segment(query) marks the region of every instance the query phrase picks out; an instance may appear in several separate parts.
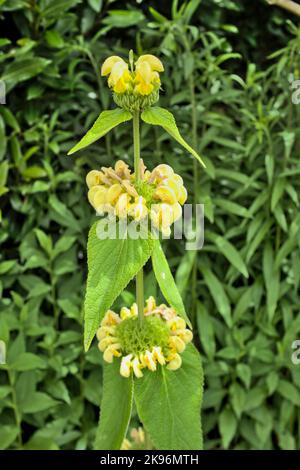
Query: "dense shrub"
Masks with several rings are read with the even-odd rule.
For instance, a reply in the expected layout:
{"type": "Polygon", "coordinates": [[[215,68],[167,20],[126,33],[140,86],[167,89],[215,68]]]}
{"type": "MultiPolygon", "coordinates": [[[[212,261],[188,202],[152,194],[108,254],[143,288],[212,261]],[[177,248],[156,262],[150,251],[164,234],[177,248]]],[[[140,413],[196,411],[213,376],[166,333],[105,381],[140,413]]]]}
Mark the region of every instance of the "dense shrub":
{"type": "MultiPolygon", "coordinates": [[[[128,47],[162,56],[166,65],[161,102],[172,108],[184,135],[195,141],[207,164],[207,170],[195,169],[191,158],[178,147],[174,154],[168,139],[158,131],[143,129],[143,144],[149,149],[141,154],[149,168],[160,162],[170,162],[188,183],[191,202],[196,189],[198,201],[205,204],[205,246],[199,253],[185,251],[184,242],[170,241],[167,254],[198,334],[196,341],[202,354],[206,379],[203,420],[206,448],[285,449],[300,448],[300,367],[291,362],[291,345],[300,333],[299,306],[299,257],[300,227],[299,204],[299,108],[291,102],[290,77],[299,78],[298,51],[300,44],[300,32],[288,19],[288,14],[271,10],[263,1],[254,7],[253,2],[209,1],[190,1],[185,9],[178,11],[176,2],[128,2],[125,9],[124,2],[93,0],[44,0],[28,3],[18,0],[5,0],[1,4],[0,74],[7,87],[7,104],[0,106],[0,193],[1,197],[0,256],[0,338],[8,344],[7,366],[0,371],[0,448],[55,449],[83,449],[92,447],[101,396],[101,357],[95,345],[84,355],[82,344],[82,304],[84,296],[86,236],[93,214],[86,200],[85,175],[88,169],[106,165],[119,158],[132,161],[126,149],[131,145],[127,124],[117,128],[112,138],[106,138],[74,157],[66,157],[67,151],[109,103],[110,98],[99,72],[100,64],[108,54],[127,54],[128,47]],[[260,28],[255,18],[257,7],[265,21],[260,28]]],[[[152,294],[157,290],[153,274],[149,272],[146,279],[147,293],[152,294]]],[[[130,285],[119,302],[131,304],[134,295],[130,285]]]]}

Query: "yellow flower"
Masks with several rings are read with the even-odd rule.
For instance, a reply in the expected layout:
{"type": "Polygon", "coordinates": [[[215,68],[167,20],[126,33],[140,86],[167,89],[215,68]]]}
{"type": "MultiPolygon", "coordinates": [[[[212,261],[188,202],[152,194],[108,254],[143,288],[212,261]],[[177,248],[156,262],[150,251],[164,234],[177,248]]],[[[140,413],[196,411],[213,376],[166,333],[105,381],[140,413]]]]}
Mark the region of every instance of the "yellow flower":
{"type": "Polygon", "coordinates": [[[106,336],[105,338],[101,339],[101,340],[98,345],[99,350],[102,352],[104,352],[107,347],[111,344],[112,344],[117,340],[114,337],[110,336],[106,336]]]}
{"type": "Polygon", "coordinates": [[[138,357],[135,357],[132,362],[132,368],[134,373],[137,378],[143,377],[143,373],[141,371],[142,365],[139,360],[138,357]]]}
{"type": "Polygon", "coordinates": [[[160,60],[156,57],[152,55],[148,54],[140,56],[135,65],[136,66],[135,70],[136,74],[134,82],[135,82],[135,86],[134,91],[141,95],[149,95],[154,89],[154,88],[158,89],[160,85],[160,80],[158,72],[162,72],[164,69],[162,64],[160,60]]]}
{"type": "Polygon", "coordinates": [[[132,316],[131,313],[130,309],[129,309],[126,307],[122,307],[120,311],[120,316],[122,320],[127,319],[125,318],[130,318],[132,316]]]}
{"type": "Polygon", "coordinates": [[[135,199],[135,203],[131,205],[129,212],[130,215],[137,221],[139,221],[145,218],[148,214],[148,210],[146,205],[145,200],[142,196],[139,196],[139,197],[135,199]]]}
{"type": "Polygon", "coordinates": [[[113,362],[113,358],[115,357],[119,357],[121,356],[121,352],[119,350],[121,347],[122,346],[118,343],[114,343],[116,344],[111,344],[104,350],[103,357],[106,362],[111,363],[113,362]]]}
{"type": "Polygon", "coordinates": [[[165,365],[166,361],[164,355],[163,355],[161,347],[157,346],[155,347],[153,347],[152,353],[154,360],[158,361],[161,365],[165,365]]]}
{"type": "Polygon", "coordinates": [[[119,183],[115,183],[107,190],[106,201],[108,203],[112,205],[114,205],[118,198],[122,192],[122,188],[120,184],[119,183]]]}
{"type": "Polygon", "coordinates": [[[174,371],[181,367],[182,361],[181,356],[177,353],[176,353],[172,359],[167,365],[167,369],[174,371]]]}
{"type": "Polygon", "coordinates": [[[186,327],[185,321],[177,315],[174,309],[163,304],[157,306],[154,297],[150,297],[146,302],[145,313],[145,323],[142,332],[138,326],[137,309],[136,302],[130,308],[122,307],[119,315],[110,309],[105,315],[97,332],[98,346],[99,350],[103,353],[103,359],[107,362],[111,363],[116,358],[121,357],[120,366],[120,374],[124,377],[129,377],[132,369],[134,376],[140,379],[143,375],[143,369],[145,368],[152,372],[156,372],[158,365],[165,366],[170,370],[175,370],[179,368],[181,364],[181,359],[180,355],[184,350],[186,346],[192,339],[192,334],[186,327]],[[150,341],[154,341],[153,345],[150,341]]]}
{"type": "Polygon", "coordinates": [[[103,339],[111,335],[115,335],[115,326],[101,326],[97,331],[96,335],[99,342],[103,339]]]}
{"type": "Polygon", "coordinates": [[[97,170],[93,170],[89,172],[86,177],[86,181],[88,188],[92,188],[93,186],[100,185],[102,182],[102,172],[101,172],[97,170]]]}
{"type": "Polygon", "coordinates": [[[99,186],[93,186],[93,188],[92,186],[88,192],[88,199],[91,205],[94,207],[94,197],[96,193],[98,190],[99,186]]]}
{"type": "Polygon", "coordinates": [[[90,196],[92,199],[92,204],[96,210],[98,212],[102,212],[104,208],[104,205],[106,202],[107,189],[103,186],[97,186],[92,188],[91,187],[90,193],[93,189],[94,191],[90,196]]]}
{"type": "Polygon", "coordinates": [[[183,352],[186,346],[185,342],[177,336],[171,336],[169,341],[170,343],[171,348],[174,349],[180,353],[183,352]]]}
{"type": "Polygon", "coordinates": [[[126,193],[122,193],[124,194],[121,194],[117,201],[115,205],[115,215],[119,217],[120,218],[126,218],[128,214],[130,207],[130,201],[129,203],[130,198],[128,194],[126,193]]]}
{"type": "Polygon", "coordinates": [[[122,160],[118,160],[115,165],[115,171],[118,176],[122,178],[130,179],[131,175],[128,165],[123,161],[122,160]]]}
{"type": "Polygon", "coordinates": [[[180,187],[180,192],[178,198],[178,202],[182,205],[186,202],[187,196],[187,191],[185,187],[183,186],[180,187]]]}
{"type": "Polygon", "coordinates": [[[170,207],[172,207],[173,217],[173,222],[176,222],[182,215],[182,210],[181,206],[179,202],[177,202],[170,207]]]}
{"type": "Polygon", "coordinates": [[[166,186],[162,185],[164,186],[159,186],[155,192],[154,197],[160,200],[169,204],[175,204],[177,201],[176,195],[174,191],[170,187],[166,186]]]}
{"type": "Polygon", "coordinates": [[[146,306],[144,310],[144,313],[150,312],[154,310],[156,306],[156,302],[154,297],[152,296],[150,296],[146,301],[146,306]]]}
{"type": "Polygon", "coordinates": [[[138,308],[136,303],[133,303],[133,304],[130,309],[131,315],[133,317],[138,315],[138,308]]]}
{"type": "Polygon", "coordinates": [[[171,205],[164,203],[159,204],[153,205],[151,210],[150,217],[154,226],[155,227],[161,230],[164,235],[169,236],[171,231],[169,226],[173,223],[174,217],[172,207],[171,205]]]}
{"type": "Polygon", "coordinates": [[[119,315],[117,315],[114,311],[110,310],[108,310],[105,315],[101,323],[101,326],[112,326],[116,325],[121,322],[119,315]]]}
{"type": "Polygon", "coordinates": [[[186,344],[192,341],[193,337],[193,335],[192,331],[185,329],[181,331],[179,334],[179,338],[180,336],[186,344]]]}
{"type": "Polygon", "coordinates": [[[123,357],[121,361],[120,370],[121,377],[122,376],[128,378],[130,375],[130,373],[132,365],[131,358],[132,360],[132,354],[130,354],[128,355],[123,357]]]}
{"type": "Polygon", "coordinates": [[[165,164],[160,164],[154,169],[152,173],[154,176],[159,182],[163,180],[164,178],[171,177],[174,175],[174,171],[169,165],[165,164]]]}
{"type": "Polygon", "coordinates": [[[147,349],[145,353],[141,355],[141,361],[143,365],[149,369],[149,370],[154,371],[156,370],[156,364],[152,353],[148,350],[147,349]]]}
{"type": "Polygon", "coordinates": [[[146,54],[141,56],[140,56],[138,60],[136,62],[136,67],[137,67],[143,63],[146,62],[151,68],[151,70],[159,72],[163,72],[164,70],[164,68],[162,62],[155,56],[150,54],[146,54]]]}
{"type": "Polygon", "coordinates": [[[121,62],[125,63],[123,59],[121,57],[117,56],[111,56],[105,60],[101,68],[101,74],[102,76],[106,76],[110,74],[111,73],[114,66],[116,64],[120,62],[123,63],[121,62]]]}
{"type": "Polygon", "coordinates": [[[146,219],[149,215],[153,227],[161,231],[167,238],[171,232],[171,225],[177,221],[182,215],[182,207],[187,197],[187,192],[183,184],[182,178],[174,172],[170,166],[165,164],[160,164],[150,173],[143,164],[141,174],[141,179],[139,183],[136,182],[135,174],[131,172],[126,163],[120,160],[115,163],[115,168],[111,168],[102,167],[101,171],[95,170],[90,171],[86,178],[87,184],[89,188],[88,195],[89,201],[99,215],[107,213],[112,214],[121,219],[132,218],[138,222],[146,219]]]}
{"type": "Polygon", "coordinates": [[[102,66],[101,71],[101,75],[105,76],[109,75],[108,82],[109,87],[113,89],[117,93],[123,93],[129,89],[131,80],[131,75],[128,69],[128,64],[121,58],[117,56],[112,56],[105,60],[102,66]]]}

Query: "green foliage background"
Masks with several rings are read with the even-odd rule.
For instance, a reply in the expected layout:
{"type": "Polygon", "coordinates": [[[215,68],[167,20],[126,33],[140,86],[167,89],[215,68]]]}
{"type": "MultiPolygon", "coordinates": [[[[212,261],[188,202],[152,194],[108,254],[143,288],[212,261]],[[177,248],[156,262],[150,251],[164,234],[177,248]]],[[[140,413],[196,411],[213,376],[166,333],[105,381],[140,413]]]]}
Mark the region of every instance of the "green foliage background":
{"type": "MultiPolygon", "coordinates": [[[[7,105],[0,105],[0,193],[1,197],[0,256],[0,337],[8,346],[7,366],[0,366],[0,448],[51,449],[90,449],[95,435],[101,396],[102,360],[95,344],[86,355],[83,351],[82,313],[86,273],[86,240],[93,213],[86,199],[85,175],[89,169],[110,164],[120,158],[132,163],[132,142],[130,124],[121,125],[109,136],[75,156],[67,157],[66,153],[103,110],[111,106],[111,96],[98,70],[103,59],[112,54],[126,55],[129,48],[159,55],[166,65],[160,104],[173,111],[184,137],[191,142],[191,118],[193,110],[197,112],[198,149],[206,158],[207,170],[199,169],[198,199],[205,204],[205,246],[198,254],[186,251],[184,242],[171,241],[166,244],[167,255],[189,313],[192,297],[196,299],[197,311],[193,318],[197,345],[202,353],[205,373],[203,427],[205,448],[264,449],[294,449],[300,447],[300,367],[291,363],[291,343],[300,336],[299,298],[300,267],[299,162],[299,106],[292,104],[289,77],[299,78],[300,30],[290,22],[296,19],[260,1],[203,0],[187,2],[185,10],[178,13],[181,2],[90,0],[0,0],[0,76],[7,86],[7,105]],[[197,287],[191,292],[190,280],[196,262],[197,287]],[[191,95],[191,76],[194,80],[195,96],[191,95]]],[[[169,162],[183,177],[193,200],[193,159],[158,129],[142,127],[142,156],[150,169],[159,162],[169,162]]],[[[116,302],[116,307],[133,302],[133,289],[131,285],[116,302]]],[[[153,273],[148,272],[146,280],[147,294],[155,294],[157,289],[153,273]]],[[[134,415],[132,425],[138,424],[134,415]]]]}

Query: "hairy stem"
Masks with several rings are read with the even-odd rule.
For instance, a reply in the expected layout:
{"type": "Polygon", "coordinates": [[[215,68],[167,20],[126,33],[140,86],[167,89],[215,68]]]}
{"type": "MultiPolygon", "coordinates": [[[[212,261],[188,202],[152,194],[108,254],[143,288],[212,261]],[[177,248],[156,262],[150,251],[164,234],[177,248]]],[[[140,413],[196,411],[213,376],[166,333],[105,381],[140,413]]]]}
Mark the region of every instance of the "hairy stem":
{"type": "MultiPolygon", "coordinates": [[[[190,99],[192,110],[191,116],[192,134],[192,142],[193,148],[197,149],[197,112],[195,94],[195,90],[194,77],[192,73],[189,80],[190,90],[190,99]]],[[[197,306],[197,254],[196,254],[193,267],[192,276],[192,323],[195,322],[197,306]]],[[[198,198],[199,175],[198,170],[198,163],[194,158],[193,165],[193,187],[194,197],[193,201],[195,213],[196,215],[196,206],[198,198]]]]}
{"type": "MultiPolygon", "coordinates": [[[[140,121],[139,115],[139,111],[134,111],[133,116],[133,131],[134,153],[134,167],[136,182],[139,182],[141,176],[140,173],[140,138],[139,119],[140,121]]],[[[136,299],[138,310],[138,315],[141,326],[144,320],[144,296],[143,273],[143,268],[136,274],[136,299]]]]}

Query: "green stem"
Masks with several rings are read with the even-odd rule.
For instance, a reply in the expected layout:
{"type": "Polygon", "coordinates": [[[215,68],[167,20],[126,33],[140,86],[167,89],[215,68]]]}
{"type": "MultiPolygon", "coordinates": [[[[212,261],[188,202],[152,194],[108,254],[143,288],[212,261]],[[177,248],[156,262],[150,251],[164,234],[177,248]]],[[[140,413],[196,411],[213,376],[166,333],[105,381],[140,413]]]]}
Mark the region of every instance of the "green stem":
{"type": "MultiPolygon", "coordinates": [[[[134,153],[134,167],[136,182],[139,183],[141,175],[140,174],[140,133],[139,124],[140,126],[139,119],[139,111],[133,111],[133,131],[134,153]]],[[[138,315],[141,326],[144,320],[144,296],[143,273],[143,268],[136,274],[136,301],[138,309],[138,315]]]]}
{"type": "MultiPolygon", "coordinates": [[[[197,112],[195,94],[195,90],[194,77],[192,73],[189,80],[190,90],[190,99],[192,110],[191,118],[192,132],[192,142],[193,148],[197,149],[197,112]]],[[[192,274],[192,323],[195,322],[197,306],[197,253],[195,257],[192,274]]],[[[193,200],[195,213],[196,215],[196,206],[198,199],[199,176],[198,169],[198,163],[194,158],[193,165],[193,182],[194,196],[193,200]]]]}

